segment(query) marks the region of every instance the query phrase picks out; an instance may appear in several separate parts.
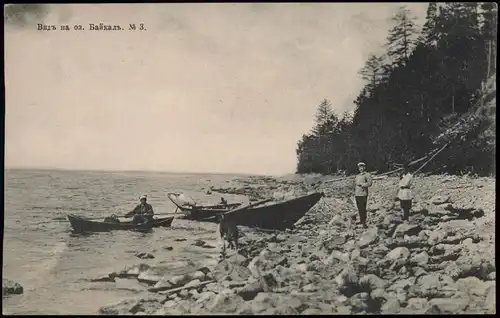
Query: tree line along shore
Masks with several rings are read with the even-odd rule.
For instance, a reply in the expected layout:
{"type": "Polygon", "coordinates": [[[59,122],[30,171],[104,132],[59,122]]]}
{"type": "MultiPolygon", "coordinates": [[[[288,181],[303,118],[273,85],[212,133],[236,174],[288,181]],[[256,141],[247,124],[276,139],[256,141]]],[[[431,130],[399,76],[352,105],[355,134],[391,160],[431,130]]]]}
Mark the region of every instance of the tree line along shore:
{"type": "Polygon", "coordinates": [[[454,3],[429,3],[424,26],[417,26],[411,11],[402,5],[392,17],[393,27],[389,30],[384,54],[370,56],[358,74],[367,82],[354,102],[356,107],[353,113],[335,114],[329,100],[323,100],[318,106],[312,131],[303,135],[296,149],[298,161],[296,173],[311,173],[332,174],[346,172],[355,174],[357,161],[365,161],[369,170],[388,171],[406,162],[410,162],[446,145],[447,146],[422,172],[459,174],[470,173],[484,176],[495,174],[496,85],[496,65],[497,7],[495,3],[454,3]]]}

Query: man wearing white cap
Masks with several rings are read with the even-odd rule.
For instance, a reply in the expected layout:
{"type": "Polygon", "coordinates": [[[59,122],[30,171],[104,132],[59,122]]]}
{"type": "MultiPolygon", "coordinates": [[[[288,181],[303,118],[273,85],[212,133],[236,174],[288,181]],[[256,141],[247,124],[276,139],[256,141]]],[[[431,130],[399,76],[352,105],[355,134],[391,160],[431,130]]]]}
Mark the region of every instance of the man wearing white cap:
{"type": "Polygon", "coordinates": [[[138,205],[130,212],[126,215],[134,216],[133,223],[144,223],[152,220],[153,218],[154,213],[153,209],[151,205],[147,203],[147,195],[144,194],[140,196],[140,202],[142,202],[138,205]]]}
{"type": "Polygon", "coordinates": [[[360,218],[360,224],[362,224],[364,228],[366,228],[367,208],[366,210],[367,205],[368,189],[372,184],[372,178],[370,173],[366,172],[366,166],[364,162],[358,162],[358,168],[360,173],[356,176],[355,181],[355,195],[356,203],[358,210],[360,218]]]}

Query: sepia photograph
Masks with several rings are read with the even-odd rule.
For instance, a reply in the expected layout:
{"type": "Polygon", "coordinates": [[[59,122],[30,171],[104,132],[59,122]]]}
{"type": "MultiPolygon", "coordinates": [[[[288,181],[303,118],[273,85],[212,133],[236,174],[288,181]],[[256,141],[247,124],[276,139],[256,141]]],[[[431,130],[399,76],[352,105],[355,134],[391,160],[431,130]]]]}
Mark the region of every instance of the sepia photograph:
{"type": "Polygon", "coordinates": [[[342,3],[188,2],[184,3],[4,4],[4,189],[2,271],[2,315],[265,315],[496,314],[495,209],[496,155],[496,81],[498,6],[496,2],[368,2],[342,3]]]}

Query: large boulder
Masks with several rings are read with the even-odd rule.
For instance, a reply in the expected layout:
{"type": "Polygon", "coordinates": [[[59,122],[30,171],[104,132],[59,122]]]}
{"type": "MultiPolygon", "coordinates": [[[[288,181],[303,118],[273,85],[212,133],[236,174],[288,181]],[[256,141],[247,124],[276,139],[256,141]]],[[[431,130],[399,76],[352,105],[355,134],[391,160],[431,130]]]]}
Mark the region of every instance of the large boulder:
{"type": "Polygon", "coordinates": [[[408,290],[410,298],[444,298],[451,297],[457,293],[457,287],[454,281],[451,277],[442,274],[436,273],[432,273],[430,274],[421,276],[417,279],[415,284],[411,286],[408,290]]]}
{"type": "Polygon", "coordinates": [[[465,309],[469,306],[469,300],[465,298],[433,298],[428,303],[429,307],[425,314],[457,314],[464,313],[465,309]]]}
{"type": "MultiPolygon", "coordinates": [[[[153,313],[153,315],[184,315],[192,313],[196,313],[196,311],[201,309],[204,307],[197,304],[193,307],[188,300],[167,300],[160,309],[153,313]]],[[[138,313],[134,314],[137,315],[138,313]]]]}
{"type": "Polygon", "coordinates": [[[397,247],[388,253],[386,257],[389,260],[394,262],[397,261],[402,260],[400,261],[405,261],[409,258],[410,254],[410,252],[408,248],[404,247],[397,247]]]}
{"type": "Polygon", "coordinates": [[[378,289],[384,289],[387,284],[384,280],[373,274],[367,274],[369,275],[365,275],[359,280],[359,284],[362,290],[367,292],[371,292],[378,289]]]}
{"type": "Polygon", "coordinates": [[[399,299],[395,298],[391,298],[388,300],[382,305],[380,310],[382,314],[396,314],[400,313],[401,309],[401,305],[399,299]]]}
{"type": "Polygon", "coordinates": [[[402,313],[407,314],[425,314],[429,306],[429,304],[427,298],[411,298],[407,300],[407,305],[405,309],[404,309],[402,313]]]}
{"type": "Polygon", "coordinates": [[[492,284],[488,289],[486,293],[486,295],[483,306],[487,314],[495,314],[496,312],[496,284],[492,284]]]}
{"type": "Polygon", "coordinates": [[[244,301],[240,296],[233,294],[217,294],[209,303],[204,306],[210,313],[226,313],[224,314],[232,313],[236,313],[239,307],[244,301]]]}
{"type": "Polygon", "coordinates": [[[14,294],[22,294],[23,292],[23,286],[22,286],[18,283],[8,279],[2,279],[2,290],[3,296],[14,294]]]}
{"type": "Polygon", "coordinates": [[[429,200],[431,204],[437,205],[444,204],[450,202],[450,196],[446,195],[436,195],[429,200]]]}
{"type": "Polygon", "coordinates": [[[420,234],[418,233],[423,229],[418,225],[410,224],[406,223],[402,223],[402,224],[397,225],[392,237],[394,238],[397,237],[403,237],[406,235],[411,236],[416,235],[420,234]]]}
{"type": "Polygon", "coordinates": [[[345,236],[340,235],[336,235],[327,239],[322,242],[320,250],[323,250],[330,254],[332,251],[341,249],[344,244],[345,244],[346,240],[345,236]]]}
{"type": "Polygon", "coordinates": [[[379,232],[378,228],[374,227],[370,227],[363,233],[359,239],[359,245],[362,249],[363,248],[375,243],[379,237],[379,232]]]}
{"type": "Polygon", "coordinates": [[[335,279],[339,291],[348,297],[352,296],[360,291],[359,280],[359,274],[355,267],[350,265],[346,265],[340,273],[335,279]]]}
{"type": "Polygon", "coordinates": [[[117,303],[106,306],[101,307],[98,312],[101,315],[126,315],[135,314],[140,312],[144,312],[148,314],[152,314],[161,308],[162,306],[161,302],[164,298],[159,295],[150,295],[152,296],[147,296],[124,300],[117,303]]]}
{"type": "Polygon", "coordinates": [[[483,280],[487,280],[489,274],[496,271],[495,261],[494,255],[489,255],[485,249],[480,249],[478,245],[477,247],[466,247],[462,249],[462,253],[455,262],[452,262],[445,268],[444,273],[455,279],[464,278],[470,276],[474,276],[483,280]]]}
{"type": "Polygon", "coordinates": [[[266,293],[260,292],[253,300],[245,302],[238,311],[238,314],[243,315],[243,314],[250,315],[262,314],[279,315],[295,315],[303,312],[309,308],[311,304],[307,299],[298,295],[290,295],[271,293],[266,293]]]}
{"type": "Polygon", "coordinates": [[[426,266],[429,261],[429,256],[426,251],[422,251],[421,253],[415,254],[411,257],[410,262],[415,265],[422,266],[426,266]]]}

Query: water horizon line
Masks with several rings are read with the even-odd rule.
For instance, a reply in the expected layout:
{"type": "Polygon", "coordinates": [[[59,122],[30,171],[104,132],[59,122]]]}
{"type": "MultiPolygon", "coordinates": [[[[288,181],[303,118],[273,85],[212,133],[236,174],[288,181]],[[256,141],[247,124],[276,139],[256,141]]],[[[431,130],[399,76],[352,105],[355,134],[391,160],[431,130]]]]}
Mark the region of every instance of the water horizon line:
{"type": "Polygon", "coordinates": [[[164,174],[189,175],[222,175],[245,176],[272,177],[282,176],[290,174],[294,173],[276,174],[277,175],[269,174],[256,173],[236,172],[215,172],[183,171],[173,171],[148,169],[144,170],[104,169],[96,169],[74,168],[45,167],[4,167],[4,171],[14,170],[35,171],[57,171],[80,172],[111,172],[134,173],[160,173],[164,174]]]}

